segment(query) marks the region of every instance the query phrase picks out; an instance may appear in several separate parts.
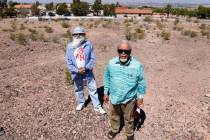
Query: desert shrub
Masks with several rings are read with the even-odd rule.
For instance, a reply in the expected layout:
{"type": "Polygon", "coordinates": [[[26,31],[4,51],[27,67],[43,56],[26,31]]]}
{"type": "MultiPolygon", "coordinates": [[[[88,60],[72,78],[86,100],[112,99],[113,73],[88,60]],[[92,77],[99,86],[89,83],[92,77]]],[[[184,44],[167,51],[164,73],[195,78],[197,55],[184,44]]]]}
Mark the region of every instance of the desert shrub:
{"type": "Polygon", "coordinates": [[[31,33],[29,36],[32,41],[37,41],[39,39],[39,35],[36,33],[31,33]]]}
{"type": "Polygon", "coordinates": [[[39,36],[39,40],[45,42],[49,42],[49,41],[45,36],[44,34],[40,34],[39,36]]]}
{"type": "Polygon", "coordinates": [[[186,20],[187,22],[191,22],[192,21],[190,17],[189,16],[186,20]]]}
{"type": "Polygon", "coordinates": [[[164,28],[164,24],[158,20],[156,22],[156,27],[157,25],[158,29],[162,30],[164,28]]]}
{"type": "Polygon", "coordinates": [[[16,40],[16,35],[14,33],[10,33],[10,39],[14,41],[16,40]]]}
{"type": "Polygon", "coordinates": [[[72,40],[72,35],[70,31],[68,29],[64,35],[63,33],[63,37],[68,38],[70,40],[72,40]]]}
{"type": "Polygon", "coordinates": [[[193,23],[197,23],[201,22],[197,19],[193,21],[195,22],[193,23]]]}
{"type": "Polygon", "coordinates": [[[179,23],[179,19],[177,19],[174,21],[174,25],[177,25],[179,23]]]}
{"type": "Polygon", "coordinates": [[[28,39],[27,35],[26,35],[22,33],[18,33],[17,36],[17,42],[21,45],[26,45],[28,43],[28,39]]]}
{"type": "Polygon", "coordinates": [[[16,23],[15,22],[11,22],[11,28],[14,32],[17,28],[16,23]]]}
{"type": "Polygon", "coordinates": [[[21,24],[20,26],[20,30],[25,30],[26,28],[24,24],[21,24]]]}
{"type": "Polygon", "coordinates": [[[64,72],[65,72],[65,78],[67,82],[71,82],[71,80],[72,80],[70,71],[66,68],[64,72]]]}
{"type": "Polygon", "coordinates": [[[144,19],[145,22],[151,23],[153,20],[151,16],[146,16],[144,19]]]}
{"type": "Polygon", "coordinates": [[[36,34],[38,32],[34,29],[29,28],[28,31],[32,33],[32,34],[36,34]]]}
{"type": "Polygon", "coordinates": [[[3,32],[15,32],[11,29],[2,29],[3,32]]]}
{"type": "Polygon", "coordinates": [[[175,26],[174,25],[173,30],[180,31],[184,29],[184,28],[179,26],[175,26]]]}
{"type": "Polygon", "coordinates": [[[191,38],[193,38],[197,36],[197,32],[193,31],[192,31],[190,35],[191,38]]]}
{"type": "Polygon", "coordinates": [[[181,33],[185,36],[189,36],[191,33],[191,31],[190,30],[186,30],[181,33]]]}
{"type": "Polygon", "coordinates": [[[206,24],[201,24],[199,28],[202,30],[205,30],[207,28],[206,24]]]}
{"type": "Polygon", "coordinates": [[[134,41],[142,39],[145,37],[145,32],[142,28],[138,28],[134,31],[136,32],[131,32],[128,30],[126,30],[125,35],[126,39],[129,40],[133,40],[134,41]]]}
{"type": "Polygon", "coordinates": [[[201,35],[203,36],[207,36],[209,33],[209,31],[203,30],[201,30],[201,35]]]}
{"type": "Polygon", "coordinates": [[[92,23],[88,23],[90,24],[87,24],[87,28],[89,29],[93,28],[93,24],[92,23]]]}
{"type": "Polygon", "coordinates": [[[59,43],[59,38],[55,36],[52,38],[53,43],[59,43]]]}
{"type": "Polygon", "coordinates": [[[132,33],[128,31],[128,32],[125,33],[125,37],[127,40],[131,40],[132,36],[132,33]]]}
{"type": "Polygon", "coordinates": [[[189,30],[186,30],[182,32],[182,35],[191,37],[192,38],[193,38],[197,36],[197,32],[189,30]]]}
{"type": "Polygon", "coordinates": [[[61,25],[63,28],[69,28],[71,26],[67,23],[69,22],[62,22],[61,25]]]}
{"type": "Polygon", "coordinates": [[[48,33],[52,33],[53,31],[53,29],[51,27],[47,26],[45,26],[45,31],[48,33]]]}
{"type": "Polygon", "coordinates": [[[170,40],[171,35],[170,32],[166,32],[165,31],[161,32],[161,37],[165,40],[170,40]]]}

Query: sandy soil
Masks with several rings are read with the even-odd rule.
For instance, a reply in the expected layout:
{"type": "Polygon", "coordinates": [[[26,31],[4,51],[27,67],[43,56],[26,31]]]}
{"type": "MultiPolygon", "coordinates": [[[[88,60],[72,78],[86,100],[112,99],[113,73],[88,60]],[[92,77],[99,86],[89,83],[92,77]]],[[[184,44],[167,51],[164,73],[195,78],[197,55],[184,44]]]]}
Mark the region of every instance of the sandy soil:
{"type": "MultiPolygon", "coordinates": [[[[75,112],[76,103],[73,88],[65,79],[65,71],[66,67],[65,58],[65,47],[69,39],[63,37],[63,35],[68,29],[61,27],[61,21],[28,21],[24,19],[13,20],[9,19],[0,20],[0,128],[0,139],[7,140],[19,139],[42,140],[59,140],[63,139],[74,140],[106,140],[109,126],[109,122],[108,115],[101,115],[95,112],[91,103],[80,112],[75,112]],[[21,33],[29,34],[28,28],[34,29],[40,34],[44,34],[45,40],[30,41],[25,45],[21,45],[16,41],[10,40],[11,34],[21,33]],[[54,31],[50,33],[45,32],[44,26],[52,27],[54,31]],[[19,30],[21,24],[25,25],[26,29],[19,30]],[[17,27],[11,27],[13,23],[17,27]],[[57,41],[52,41],[53,37],[57,41]]],[[[202,20],[199,23],[182,21],[178,24],[185,29],[197,31],[198,35],[194,38],[181,35],[181,31],[177,31],[173,30],[173,20],[164,22],[165,27],[162,30],[157,28],[155,22],[149,23],[140,20],[130,22],[130,31],[142,25],[146,35],[144,39],[131,42],[133,49],[132,55],[141,61],[145,66],[145,74],[147,81],[147,94],[145,98],[145,104],[143,109],[146,114],[146,118],[144,123],[138,131],[135,131],[135,139],[150,140],[210,140],[210,98],[204,96],[210,93],[210,39],[201,35],[199,27],[202,23],[202,20]],[[158,35],[163,30],[170,32],[171,34],[170,40],[165,40],[158,35]]],[[[97,60],[96,65],[94,70],[98,88],[103,87],[103,74],[107,61],[117,55],[116,48],[121,39],[125,38],[125,24],[122,20],[110,22],[108,21],[68,21],[72,28],[78,25],[83,25],[87,30],[88,37],[93,43],[97,60]]],[[[126,138],[122,128],[121,134],[117,135],[116,140],[122,140],[126,138]]],[[[104,105],[104,108],[109,111],[108,105],[104,105]]],[[[86,90],[85,95],[88,95],[86,90]]]]}

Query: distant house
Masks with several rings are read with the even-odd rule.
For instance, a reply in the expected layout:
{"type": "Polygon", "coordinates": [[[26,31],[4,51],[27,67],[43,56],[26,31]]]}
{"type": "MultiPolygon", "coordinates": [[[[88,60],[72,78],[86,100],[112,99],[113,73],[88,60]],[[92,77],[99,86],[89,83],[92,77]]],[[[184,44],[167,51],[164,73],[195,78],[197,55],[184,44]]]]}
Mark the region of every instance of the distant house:
{"type": "Polygon", "coordinates": [[[15,8],[19,14],[26,16],[30,16],[31,14],[31,9],[33,5],[29,4],[22,4],[18,5],[15,5],[15,8]]]}
{"type": "Polygon", "coordinates": [[[126,7],[118,7],[116,8],[115,9],[115,13],[117,17],[123,16],[123,17],[138,16],[147,15],[151,15],[153,14],[153,10],[149,8],[137,9],[130,9],[126,7]]]}

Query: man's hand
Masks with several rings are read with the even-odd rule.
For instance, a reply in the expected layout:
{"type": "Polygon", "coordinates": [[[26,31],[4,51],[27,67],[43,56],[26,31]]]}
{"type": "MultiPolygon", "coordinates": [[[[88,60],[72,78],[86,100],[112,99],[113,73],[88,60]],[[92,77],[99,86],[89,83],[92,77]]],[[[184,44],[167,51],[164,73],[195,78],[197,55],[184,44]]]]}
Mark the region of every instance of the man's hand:
{"type": "Polygon", "coordinates": [[[142,107],[143,105],[143,99],[137,99],[136,103],[137,107],[142,107]]]}
{"type": "Polygon", "coordinates": [[[104,95],[103,99],[105,103],[108,103],[109,99],[109,96],[105,94],[104,95]]]}
{"type": "Polygon", "coordinates": [[[83,67],[84,68],[79,68],[79,74],[83,75],[85,72],[85,68],[83,67]]]}

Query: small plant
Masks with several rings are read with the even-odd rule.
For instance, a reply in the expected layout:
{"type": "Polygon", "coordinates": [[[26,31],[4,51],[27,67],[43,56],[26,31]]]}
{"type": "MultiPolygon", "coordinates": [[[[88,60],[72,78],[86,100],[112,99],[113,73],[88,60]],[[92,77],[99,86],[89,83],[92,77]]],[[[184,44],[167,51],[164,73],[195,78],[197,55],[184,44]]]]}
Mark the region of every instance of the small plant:
{"type": "Polygon", "coordinates": [[[65,34],[62,36],[71,40],[72,40],[72,35],[70,31],[68,29],[65,34]]]}
{"type": "Polygon", "coordinates": [[[170,36],[171,36],[170,32],[166,32],[164,31],[162,32],[161,33],[161,37],[165,40],[170,40],[170,36]]]}
{"type": "Polygon", "coordinates": [[[27,35],[26,35],[22,33],[18,33],[17,36],[17,42],[21,45],[25,45],[29,42],[28,41],[27,35]]]}
{"type": "Polygon", "coordinates": [[[183,27],[178,26],[174,26],[173,29],[174,30],[179,31],[183,30],[183,27]]]}
{"type": "Polygon", "coordinates": [[[11,27],[14,32],[17,28],[16,23],[15,22],[11,22],[11,27]]]}
{"type": "Polygon", "coordinates": [[[37,41],[39,38],[38,34],[34,33],[31,33],[29,36],[32,41],[37,41]]]}
{"type": "Polygon", "coordinates": [[[193,23],[197,23],[201,22],[197,19],[193,21],[195,22],[193,23]]]}
{"type": "Polygon", "coordinates": [[[46,39],[44,34],[40,34],[39,36],[39,40],[43,41],[44,42],[48,42],[48,40],[46,39]]]}
{"type": "Polygon", "coordinates": [[[67,82],[71,82],[72,78],[71,79],[71,74],[67,68],[65,70],[65,78],[67,82]]]}
{"type": "Polygon", "coordinates": [[[151,23],[153,20],[151,16],[146,16],[144,19],[145,22],[151,23]]]}
{"type": "Polygon", "coordinates": [[[206,24],[201,24],[199,28],[202,30],[205,30],[207,28],[206,24]]]}
{"type": "Polygon", "coordinates": [[[16,35],[14,33],[10,33],[10,39],[14,41],[16,40],[16,35]]]}
{"type": "Polygon", "coordinates": [[[55,36],[52,38],[53,43],[59,43],[59,38],[55,36]]]}
{"type": "Polygon", "coordinates": [[[125,33],[125,37],[127,40],[131,40],[132,36],[132,33],[128,31],[128,32],[125,33]]]}
{"type": "Polygon", "coordinates": [[[53,29],[51,27],[47,26],[45,26],[45,31],[48,33],[52,33],[53,31],[53,29]]]}
{"type": "Polygon", "coordinates": [[[67,23],[69,22],[62,22],[62,24],[61,24],[63,28],[69,28],[71,26],[67,23]]]}
{"type": "Polygon", "coordinates": [[[186,20],[187,22],[191,22],[192,21],[190,17],[189,16],[186,20]]]}
{"type": "Polygon", "coordinates": [[[174,25],[177,25],[179,23],[179,19],[177,19],[174,21],[174,25]]]}
{"type": "Polygon", "coordinates": [[[186,30],[182,32],[182,35],[191,37],[192,38],[193,38],[197,36],[197,32],[189,30],[186,30]]]}
{"type": "Polygon", "coordinates": [[[164,28],[164,24],[158,20],[157,19],[156,24],[158,28],[158,29],[162,30],[164,28]]]}
{"type": "Polygon", "coordinates": [[[191,38],[193,38],[197,36],[197,32],[193,31],[192,31],[190,35],[191,38]]]}
{"type": "Polygon", "coordinates": [[[24,24],[21,24],[20,26],[20,30],[25,30],[26,28],[24,24]]]}
{"type": "Polygon", "coordinates": [[[28,31],[34,34],[36,34],[38,32],[34,29],[29,28],[28,31]]]}

